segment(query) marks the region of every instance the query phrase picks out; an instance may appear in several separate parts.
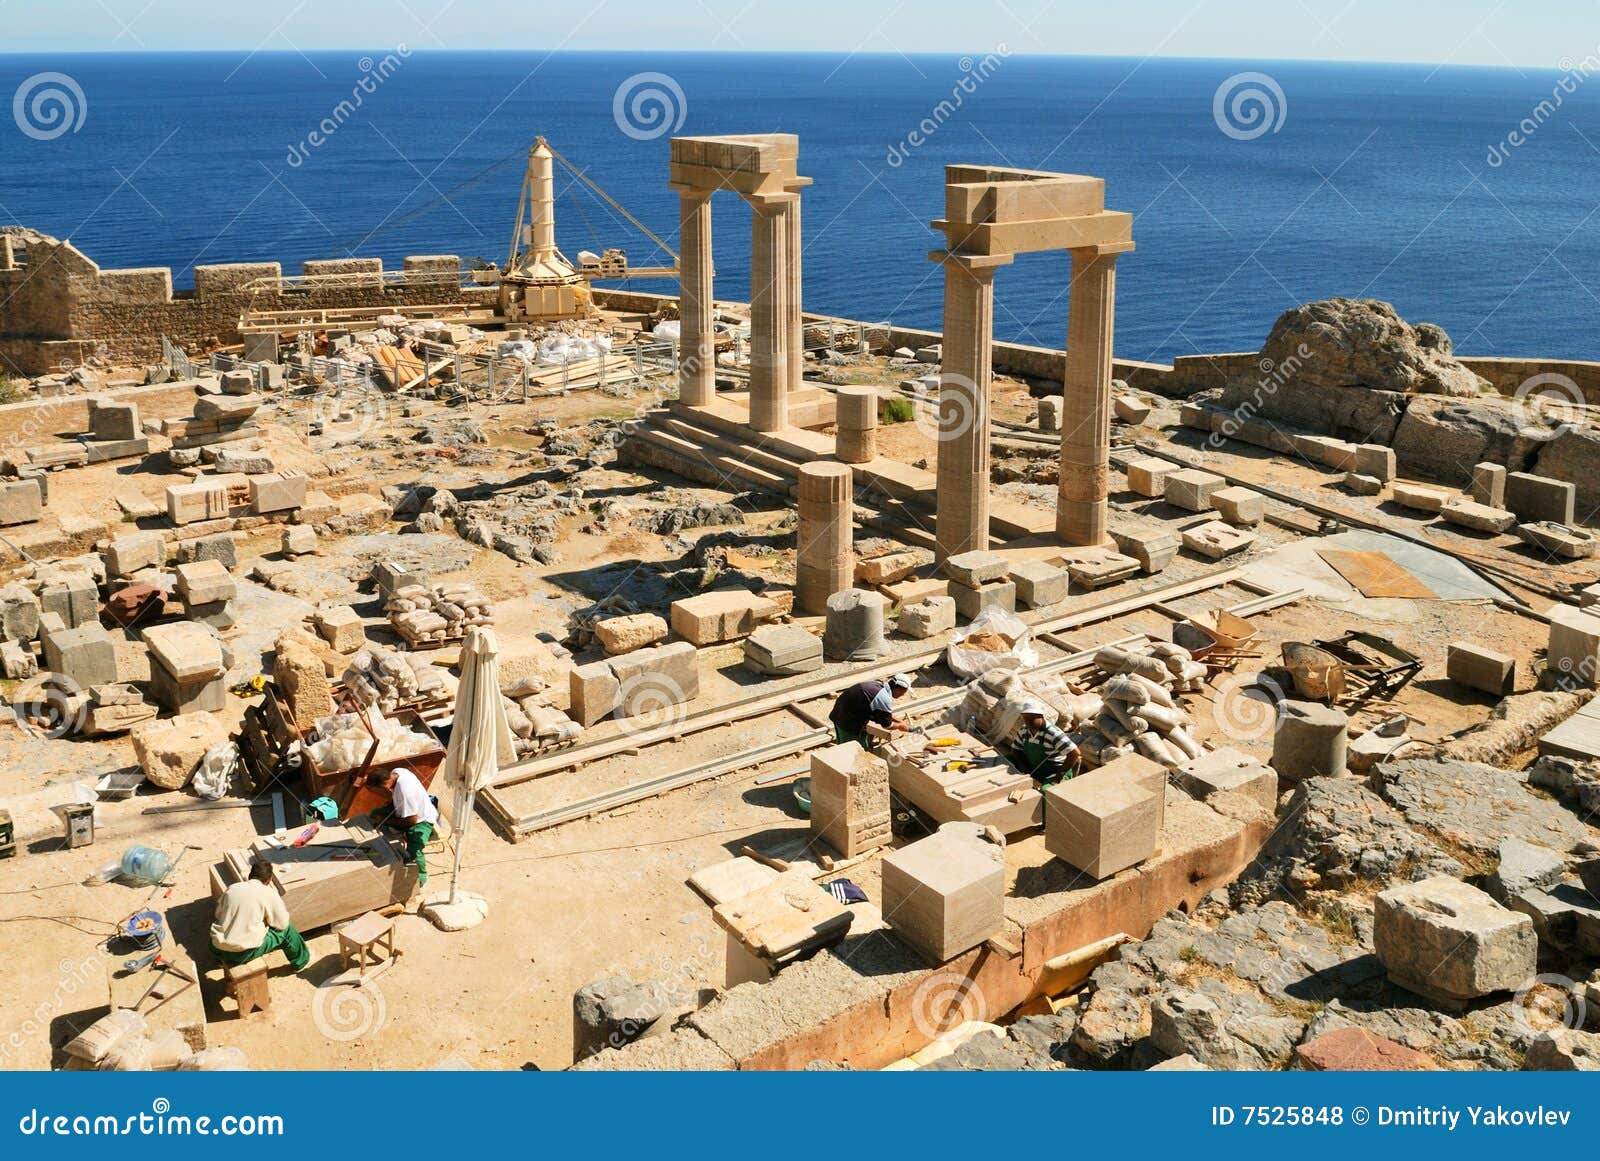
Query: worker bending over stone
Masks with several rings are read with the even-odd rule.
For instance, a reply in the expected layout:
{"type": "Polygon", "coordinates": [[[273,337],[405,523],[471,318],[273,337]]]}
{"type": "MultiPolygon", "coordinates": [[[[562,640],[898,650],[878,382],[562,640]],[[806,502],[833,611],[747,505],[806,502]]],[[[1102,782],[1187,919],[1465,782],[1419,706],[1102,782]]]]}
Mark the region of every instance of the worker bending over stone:
{"type": "Polygon", "coordinates": [[[413,771],[404,767],[396,767],[378,775],[376,782],[391,793],[391,803],[386,816],[380,818],[380,812],[373,812],[374,821],[393,826],[403,832],[407,864],[415,864],[418,870],[418,886],[426,885],[428,878],[424,849],[433,836],[439,816],[436,803],[413,771]]]}
{"type": "Polygon", "coordinates": [[[282,897],[271,883],[271,866],[266,860],[258,860],[252,864],[248,878],[229,886],[218,900],[210,937],[211,948],[219,961],[228,965],[240,965],[282,948],[292,969],[297,973],[307,966],[311,955],[302,937],[290,921],[290,915],[282,897]]]}
{"type": "Polygon", "coordinates": [[[1021,707],[1018,729],[1013,741],[1013,749],[1020,768],[1042,786],[1050,786],[1072,777],[1079,771],[1081,756],[1078,746],[1067,733],[1054,723],[1047,707],[1040,701],[1030,700],[1021,707]]]}
{"type": "Polygon", "coordinates": [[[849,686],[839,695],[830,714],[830,721],[835,729],[835,741],[842,744],[853,740],[869,751],[875,749],[877,738],[873,735],[885,736],[889,732],[904,732],[909,728],[904,718],[895,715],[894,708],[897,701],[909,693],[914,679],[908,674],[895,674],[886,681],[869,680],[849,686]]]}

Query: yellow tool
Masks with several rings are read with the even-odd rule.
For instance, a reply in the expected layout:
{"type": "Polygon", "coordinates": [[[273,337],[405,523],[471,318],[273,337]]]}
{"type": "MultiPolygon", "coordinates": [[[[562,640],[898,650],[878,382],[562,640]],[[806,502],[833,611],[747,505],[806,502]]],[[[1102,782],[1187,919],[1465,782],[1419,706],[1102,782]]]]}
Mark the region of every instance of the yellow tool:
{"type": "Polygon", "coordinates": [[[929,748],[948,748],[957,746],[961,744],[961,739],[957,738],[940,738],[930,740],[926,743],[929,748]]]}
{"type": "Polygon", "coordinates": [[[265,676],[259,674],[246,681],[231,687],[230,692],[237,696],[244,697],[249,697],[264,693],[266,681],[265,676]]]}
{"type": "Polygon", "coordinates": [[[960,772],[972,767],[974,763],[968,760],[954,760],[946,764],[945,769],[949,771],[960,772]]]}

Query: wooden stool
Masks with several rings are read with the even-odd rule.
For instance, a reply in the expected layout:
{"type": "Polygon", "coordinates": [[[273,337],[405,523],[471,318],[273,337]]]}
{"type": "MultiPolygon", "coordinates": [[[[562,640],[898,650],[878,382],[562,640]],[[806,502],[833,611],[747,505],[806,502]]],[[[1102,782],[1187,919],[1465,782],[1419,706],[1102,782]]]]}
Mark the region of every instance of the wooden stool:
{"type": "Polygon", "coordinates": [[[377,912],[367,912],[338,930],[340,963],[343,970],[356,969],[358,986],[364,981],[369,963],[375,967],[374,974],[387,968],[399,954],[394,942],[394,920],[377,912]],[[376,954],[380,947],[385,954],[376,954]]]}
{"type": "Polygon", "coordinates": [[[225,965],[226,993],[236,999],[239,1018],[243,1019],[256,1012],[269,1012],[271,1005],[266,957],[260,957],[242,964],[225,965]]]}

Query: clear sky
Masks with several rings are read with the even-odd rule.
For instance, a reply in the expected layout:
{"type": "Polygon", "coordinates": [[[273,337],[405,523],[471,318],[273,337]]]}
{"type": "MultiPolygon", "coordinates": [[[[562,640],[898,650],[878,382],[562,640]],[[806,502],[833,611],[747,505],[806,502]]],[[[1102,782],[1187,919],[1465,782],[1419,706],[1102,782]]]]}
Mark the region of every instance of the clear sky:
{"type": "Polygon", "coordinates": [[[570,0],[271,0],[0,0],[0,49],[16,52],[198,50],[265,51],[372,48],[404,43],[413,49],[812,51],[914,53],[986,51],[1001,42],[1013,53],[1394,61],[1552,68],[1600,52],[1600,4],[1593,0],[570,0]]]}

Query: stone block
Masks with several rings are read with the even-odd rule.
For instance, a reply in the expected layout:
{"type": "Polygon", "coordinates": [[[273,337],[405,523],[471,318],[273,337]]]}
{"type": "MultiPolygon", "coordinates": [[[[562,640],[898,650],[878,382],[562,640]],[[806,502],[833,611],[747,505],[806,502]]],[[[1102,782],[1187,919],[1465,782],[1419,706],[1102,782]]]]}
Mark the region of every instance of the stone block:
{"type": "Polygon", "coordinates": [[[23,680],[37,674],[37,662],[32,652],[25,643],[14,640],[0,642],[0,674],[11,680],[23,680]]]}
{"type": "Polygon", "coordinates": [[[21,584],[11,584],[0,589],[0,641],[16,641],[27,642],[32,640],[38,635],[41,609],[40,600],[29,590],[21,584]]]}
{"type": "Polygon", "coordinates": [[[272,669],[273,680],[284,696],[295,724],[302,729],[310,728],[317,720],[330,714],[333,709],[332,688],[323,659],[309,644],[282,636],[277,641],[272,669]]]}
{"type": "MultiPolygon", "coordinates": [[[[236,370],[222,371],[219,380],[221,393],[232,396],[247,396],[255,390],[255,376],[250,371],[236,370]]],[[[246,336],[247,340],[260,337],[252,335],[246,336]]]]}
{"type": "Polygon", "coordinates": [[[1530,891],[1547,891],[1558,886],[1566,878],[1566,865],[1562,856],[1549,848],[1537,846],[1514,836],[1500,841],[1497,868],[1485,880],[1485,891],[1505,906],[1513,906],[1513,901],[1530,891]]]}
{"type": "Polygon", "coordinates": [[[1164,809],[1164,796],[1153,789],[1148,778],[1115,763],[1045,788],[1045,841],[1050,853],[1096,879],[1107,878],[1153,855],[1157,845],[1164,809]]]}
{"type": "Polygon", "coordinates": [[[1394,450],[1389,446],[1374,444],[1357,445],[1354,469],[1359,474],[1374,478],[1385,483],[1392,481],[1396,473],[1396,458],[1394,450]]]}
{"type": "Polygon", "coordinates": [[[1181,545],[1178,533],[1163,526],[1155,525],[1133,525],[1110,529],[1110,535],[1120,554],[1131,557],[1138,561],[1142,571],[1147,574],[1159,573],[1175,558],[1181,545]]]}
{"type": "Polygon", "coordinates": [[[158,532],[147,531],[126,534],[112,540],[107,548],[105,557],[108,574],[118,577],[128,577],[143,569],[150,568],[160,568],[166,561],[166,547],[164,537],[158,532]]]}
{"type": "Polygon", "coordinates": [[[775,618],[780,610],[775,600],[742,589],[731,589],[704,593],[673,602],[670,609],[672,630],[686,641],[696,645],[709,645],[746,637],[760,625],[775,618]]]}
{"type": "Polygon", "coordinates": [[[1335,707],[1307,701],[1283,700],[1278,705],[1271,764],[1281,778],[1297,782],[1307,777],[1340,775],[1347,768],[1348,716],[1335,707]]]}
{"type": "Polygon", "coordinates": [[[693,701],[699,694],[698,651],[692,643],[681,641],[638,650],[612,658],[608,663],[619,685],[617,716],[660,715],[673,707],[693,701]]]}
{"type": "Polygon", "coordinates": [[[342,654],[348,655],[356,653],[367,644],[365,629],[361,616],[349,605],[333,605],[317,609],[314,614],[314,622],[318,633],[334,649],[342,654]]]}
{"type": "Polygon", "coordinates": [[[232,600],[220,600],[212,602],[186,605],[185,614],[190,621],[221,631],[233,628],[237,622],[232,600]]]}
{"type": "Polygon", "coordinates": [[[655,614],[649,613],[640,613],[608,618],[594,623],[595,634],[607,655],[615,655],[652,645],[666,638],[670,631],[667,621],[655,614]]]}
{"type": "Polygon", "coordinates": [[[174,557],[177,563],[184,564],[205,561],[216,561],[228,570],[236,567],[238,562],[236,536],[231,532],[221,532],[180,540],[176,546],[174,557]]]}
{"type": "Polygon", "coordinates": [[[602,660],[575,667],[569,671],[569,715],[581,725],[587,728],[608,717],[618,708],[620,684],[608,664],[602,660]]]}
{"type": "Polygon", "coordinates": [[[1126,473],[1129,490],[1149,498],[1164,497],[1167,479],[1179,469],[1178,465],[1166,460],[1155,458],[1146,458],[1128,462],[1126,473]]]}
{"type": "Polygon", "coordinates": [[[389,561],[378,561],[373,567],[370,575],[378,594],[386,601],[392,599],[398,590],[413,585],[427,585],[429,581],[428,574],[421,570],[389,561]]]}
{"type": "Polygon", "coordinates": [[[306,503],[308,483],[307,477],[300,473],[278,472],[249,476],[249,499],[251,512],[259,515],[293,510],[301,507],[306,503]]]}
{"type": "Polygon", "coordinates": [[[1346,473],[1341,481],[1344,488],[1354,494],[1362,496],[1372,496],[1381,494],[1385,486],[1383,481],[1379,478],[1352,471],[1346,473]]]}
{"type": "Polygon", "coordinates": [[[1064,405],[1062,396],[1044,396],[1037,401],[1037,416],[1038,428],[1041,433],[1056,433],[1060,431],[1064,405]]]}
{"type": "Polygon", "coordinates": [[[1347,442],[1330,438],[1322,444],[1322,464],[1335,470],[1348,472],[1355,469],[1357,454],[1356,446],[1347,442]]]}
{"type": "Polygon", "coordinates": [[[1256,537],[1254,533],[1235,528],[1221,521],[1211,521],[1182,531],[1181,539],[1184,547],[1208,559],[1217,560],[1249,548],[1254,544],[1256,537]]]}
{"type": "Polygon", "coordinates": [[[1211,496],[1211,504],[1228,524],[1236,526],[1253,527],[1260,524],[1265,516],[1265,498],[1259,493],[1242,485],[1217,489],[1211,496]]]}
{"type": "Polygon", "coordinates": [[[760,627],[743,641],[744,666],[753,672],[767,676],[788,676],[818,670],[823,664],[823,647],[820,639],[800,626],[789,624],[774,624],[760,627]]]}
{"type": "Polygon", "coordinates": [[[1517,990],[1537,973],[1537,940],[1531,918],[1501,906],[1485,893],[1457,879],[1442,876],[1390,888],[1375,897],[1374,949],[1393,983],[1447,1008],[1458,1010],[1479,997],[1517,990]]]}
{"type": "Polygon", "coordinates": [[[177,714],[198,713],[213,713],[226,708],[228,698],[225,678],[221,674],[192,680],[181,680],[161,665],[153,665],[149,685],[150,697],[163,709],[177,714]]]}
{"type": "Polygon", "coordinates": [[[947,595],[927,597],[917,603],[902,605],[898,621],[898,632],[915,639],[925,639],[953,629],[956,625],[957,611],[955,598],[947,595]]]}
{"type": "Polygon", "coordinates": [[[890,778],[888,765],[853,741],[812,752],[810,831],[847,859],[891,842],[890,778]]]}
{"type": "Polygon", "coordinates": [[[214,560],[203,560],[176,566],[174,590],[177,596],[186,606],[199,605],[231,600],[237,595],[237,583],[221,562],[214,560]]]}
{"type": "Polygon", "coordinates": [[[1470,500],[1459,500],[1445,505],[1440,511],[1445,520],[1451,524],[1477,531],[1493,533],[1504,533],[1514,528],[1517,522],[1516,515],[1507,510],[1484,505],[1470,500]]]}
{"type": "Polygon", "coordinates": [[[180,682],[191,682],[220,676],[226,669],[223,646],[220,640],[205,628],[190,622],[177,622],[146,628],[141,635],[149,650],[152,662],[152,675],[162,668],[180,682]]]}
{"type": "Polygon", "coordinates": [[[0,482],[0,527],[36,522],[42,519],[44,502],[40,483],[31,479],[0,482]]]}
{"type": "Polygon", "coordinates": [[[1295,1047],[1294,1063],[1300,1070],[1370,1072],[1437,1070],[1438,1065],[1426,1054],[1359,1027],[1343,1027],[1321,1034],[1295,1047]]]}
{"type": "Polygon", "coordinates": [[[1473,501],[1484,506],[1494,508],[1504,508],[1507,470],[1499,464],[1484,462],[1475,465],[1472,469],[1470,482],[1467,491],[1473,501]]]}
{"type": "Polygon", "coordinates": [[[1451,682],[1499,697],[1514,692],[1515,662],[1512,657],[1469,642],[1457,641],[1447,646],[1447,677],[1451,682]]]}
{"type": "Polygon", "coordinates": [[[1567,525],[1550,522],[1518,524],[1516,532],[1519,538],[1550,557],[1570,560],[1590,558],[1596,554],[1597,544],[1595,536],[1589,532],[1567,525]]]}
{"type": "Polygon", "coordinates": [[[1438,489],[1415,484],[1397,482],[1392,486],[1391,499],[1397,505],[1417,511],[1432,514],[1440,513],[1449,499],[1449,494],[1438,489]]]}
{"type": "Polygon", "coordinates": [[[1531,522],[1545,521],[1571,526],[1574,522],[1576,487],[1573,483],[1521,472],[1513,472],[1506,475],[1503,507],[1515,513],[1520,521],[1531,522]]]}
{"type": "Polygon", "coordinates": [[[205,520],[225,518],[230,514],[226,484],[202,479],[189,484],[169,486],[166,490],[167,515],[172,524],[181,526],[205,520]]]}
{"type": "Polygon", "coordinates": [[[1548,612],[1550,620],[1547,649],[1547,670],[1556,681],[1569,687],[1594,688],[1600,675],[1600,618],[1584,610],[1565,605],[1557,605],[1548,612]]]}
{"type": "Polygon", "coordinates": [[[130,402],[115,402],[91,399],[88,413],[91,436],[97,441],[124,441],[141,439],[142,434],[137,405],[130,402]]]}
{"type": "Polygon", "coordinates": [[[187,785],[200,761],[210,747],[228,739],[229,726],[223,719],[210,713],[192,713],[146,724],[133,730],[132,741],[136,758],[148,781],[163,789],[180,789],[187,785]]]}
{"type": "Polygon", "coordinates": [[[259,408],[263,401],[257,394],[247,394],[240,396],[218,395],[197,398],[194,413],[195,420],[201,423],[215,422],[225,427],[240,424],[251,417],[259,408]]]}
{"type": "Polygon", "coordinates": [[[1004,919],[1005,868],[1001,848],[959,829],[943,830],[885,856],[882,861],[882,913],[898,937],[936,962],[942,963],[983,943],[1000,930],[1004,919]]]}
{"type": "Polygon", "coordinates": [[[316,553],[318,549],[318,538],[314,528],[306,525],[289,525],[284,527],[281,534],[280,549],[283,555],[291,558],[316,553]]]}
{"type": "Polygon", "coordinates": [[[948,593],[954,600],[959,614],[968,620],[975,619],[983,610],[993,607],[1014,613],[1016,607],[1017,585],[1009,580],[996,580],[987,582],[978,587],[970,587],[952,579],[948,593]]]}
{"type": "Polygon", "coordinates": [[[902,551],[862,560],[856,564],[854,576],[857,584],[876,585],[892,584],[911,576],[926,560],[925,554],[917,551],[902,551]]]}
{"type": "Polygon", "coordinates": [[[1223,477],[1197,469],[1183,469],[1166,476],[1164,498],[1167,503],[1188,511],[1197,512],[1209,511],[1213,507],[1212,498],[1216,492],[1227,486],[1226,481],[1223,477]]]}
{"type": "Polygon", "coordinates": [[[45,576],[41,584],[39,598],[41,614],[53,613],[60,617],[63,627],[70,628],[99,621],[100,611],[99,587],[94,577],[87,573],[74,570],[65,570],[45,576]]]}
{"type": "Polygon", "coordinates": [[[1002,580],[1008,575],[1011,566],[1005,557],[986,551],[975,551],[952,556],[946,559],[943,566],[946,575],[955,583],[973,588],[992,581],[1002,580]]]}
{"type": "Polygon", "coordinates": [[[1097,550],[1074,555],[1067,565],[1067,569],[1071,583],[1083,589],[1094,589],[1121,581],[1142,571],[1142,563],[1135,557],[1103,550],[1097,550]]]}
{"type": "Polygon", "coordinates": [[[889,602],[883,594],[857,589],[849,589],[828,597],[825,631],[823,641],[825,655],[829,660],[846,661],[875,660],[888,652],[888,643],[885,635],[885,620],[889,602]]]}
{"type": "Polygon", "coordinates": [[[1226,817],[1244,821],[1275,817],[1278,792],[1278,779],[1274,771],[1251,756],[1230,747],[1222,747],[1183,764],[1172,772],[1172,783],[1226,817]]]}
{"type": "Polygon", "coordinates": [[[1016,588],[1016,600],[1027,608],[1034,609],[1051,606],[1066,600],[1069,594],[1070,578],[1067,569],[1042,561],[1031,560],[1019,562],[1011,566],[1010,577],[1016,588]]]}
{"type": "Polygon", "coordinates": [[[1142,425],[1149,417],[1153,410],[1152,406],[1139,398],[1128,395],[1115,395],[1112,401],[1113,413],[1118,421],[1133,426],[1142,425]]]}
{"type": "Polygon", "coordinates": [[[117,678],[116,652],[113,642],[106,630],[96,622],[49,633],[43,637],[44,670],[62,674],[84,688],[116,682],[117,678]]]}

